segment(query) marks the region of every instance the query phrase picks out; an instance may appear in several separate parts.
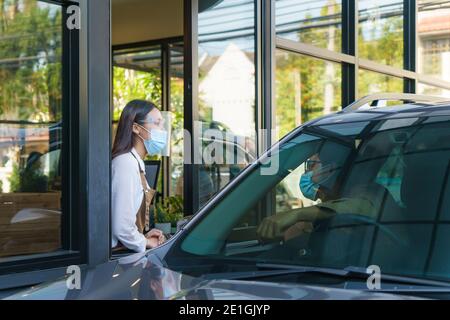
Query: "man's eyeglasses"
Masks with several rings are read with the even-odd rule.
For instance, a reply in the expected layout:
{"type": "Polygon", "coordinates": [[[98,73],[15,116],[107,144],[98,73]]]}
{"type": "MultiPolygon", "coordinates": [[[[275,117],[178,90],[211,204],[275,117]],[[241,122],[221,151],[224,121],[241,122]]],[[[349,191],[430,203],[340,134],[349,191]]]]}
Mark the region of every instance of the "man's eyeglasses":
{"type": "Polygon", "coordinates": [[[313,160],[309,159],[305,161],[305,169],[306,171],[310,171],[313,170],[314,166],[315,166],[321,163],[321,161],[319,160],[313,160]]]}

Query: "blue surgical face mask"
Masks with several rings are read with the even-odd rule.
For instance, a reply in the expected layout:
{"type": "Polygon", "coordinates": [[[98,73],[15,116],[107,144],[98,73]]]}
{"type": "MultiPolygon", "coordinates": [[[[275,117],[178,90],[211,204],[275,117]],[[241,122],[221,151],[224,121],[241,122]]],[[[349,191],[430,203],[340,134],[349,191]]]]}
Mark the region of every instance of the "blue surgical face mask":
{"type": "Polygon", "coordinates": [[[330,165],[323,166],[316,170],[311,170],[306,172],[301,176],[300,183],[300,188],[304,196],[312,200],[316,200],[317,194],[319,187],[328,181],[331,177],[330,170],[334,167],[331,163],[330,165]],[[316,178],[316,182],[313,181],[312,178],[314,175],[316,178]]]}
{"type": "Polygon", "coordinates": [[[315,200],[316,198],[319,187],[319,184],[314,183],[312,179],[313,173],[313,171],[308,171],[310,172],[306,172],[301,176],[300,183],[300,189],[303,195],[307,198],[311,200],[315,200]]]}
{"type": "Polygon", "coordinates": [[[149,130],[141,126],[142,128],[148,132],[149,132],[151,138],[149,139],[143,139],[143,138],[139,136],[143,141],[143,142],[148,154],[151,156],[160,154],[161,152],[165,147],[167,143],[167,137],[168,133],[164,130],[154,129],[149,130]]]}

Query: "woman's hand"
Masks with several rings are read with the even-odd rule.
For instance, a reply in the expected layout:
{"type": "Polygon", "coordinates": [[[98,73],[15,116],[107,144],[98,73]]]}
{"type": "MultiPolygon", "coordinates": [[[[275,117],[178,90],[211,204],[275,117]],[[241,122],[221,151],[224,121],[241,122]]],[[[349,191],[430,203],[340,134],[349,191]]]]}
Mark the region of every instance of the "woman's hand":
{"type": "Polygon", "coordinates": [[[147,239],[147,247],[152,248],[156,247],[159,245],[160,245],[166,241],[165,237],[161,231],[157,229],[152,229],[145,235],[147,239]]]}
{"type": "Polygon", "coordinates": [[[147,238],[147,242],[146,247],[148,249],[152,249],[158,246],[159,245],[158,240],[156,237],[150,237],[152,238],[147,238]]]}

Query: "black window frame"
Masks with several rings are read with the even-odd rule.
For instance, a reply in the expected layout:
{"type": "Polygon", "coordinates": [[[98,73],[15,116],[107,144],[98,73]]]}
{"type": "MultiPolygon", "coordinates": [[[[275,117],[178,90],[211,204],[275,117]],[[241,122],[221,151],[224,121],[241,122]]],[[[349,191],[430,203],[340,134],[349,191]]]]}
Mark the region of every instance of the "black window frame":
{"type": "Polygon", "coordinates": [[[73,188],[77,183],[76,179],[77,163],[73,160],[73,156],[76,152],[77,140],[75,135],[77,124],[77,115],[76,113],[78,101],[77,97],[78,87],[76,79],[78,79],[78,46],[79,33],[77,29],[69,30],[64,23],[67,19],[67,7],[78,3],[70,1],[59,1],[37,0],[35,1],[49,3],[55,5],[59,5],[62,9],[62,19],[61,23],[62,31],[62,94],[63,98],[62,109],[62,136],[61,159],[62,192],[61,209],[62,213],[61,218],[61,238],[62,250],[55,252],[7,257],[0,259],[0,275],[47,268],[81,263],[79,240],[80,225],[78,219],[76,206],[72,206],[76,201],[72,201],[76,195],[77,188],[73,188]]]}
{"type": "Polygon", "coordinates": [[[110,152],[111,94],[110,86],[111,46],[111,7],[110,0],[98,0],[94,1],[84,0],[37,0],[62,7],[63,49],[62,59],[63,63],[62,87],[63,97],[63,141],[61,153],[62,161],[62,194],[61,207],[64,217],[61,224],[62,244],[66,249],[50,253],[12,257],[0,262],[0,290],[31,285],[55,279],[65,275],[68,266],[77,265],[82,269],[110,261],[110,168],[111,156],[110,152]],[[74,5],[79,7],[81,28],[69,30],[66,25],[67,18],[73,13],[67,14],[67,8],[74,5]]]}

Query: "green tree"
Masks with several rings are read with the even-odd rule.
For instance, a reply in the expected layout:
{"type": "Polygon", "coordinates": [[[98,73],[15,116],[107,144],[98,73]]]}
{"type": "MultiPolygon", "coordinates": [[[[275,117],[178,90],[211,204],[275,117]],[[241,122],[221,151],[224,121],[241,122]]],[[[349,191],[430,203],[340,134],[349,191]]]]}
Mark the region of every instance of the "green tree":
{"type": "Polygon", "coordinates": [[[113,119],[118,120],[123,109],[128,102],[134,99],[142,99],[151,101],[160,107],[161,105],[161,88],[160,69],[155,69],[147,72],[124,68],[115,66],[113,72],[114,72],[113,79],[113,89],[114,111],[113,119]]]}
{"type": "Polygon", "coordinates": [[[0,0],[0,59],[2,63],[0,69],[0,117],[4,119],[32,121],[58,121],[61,116],[62,90],[61,69],[62,40],[61,27],[61,8],[44,4],[35,0],[0,0]]]}
{"type": "MultiPolygon", "coordinates": [[[[362,27],[359,30],[359,53],[361,57],[389,66],[403,67],[403,17],[400,15],[382,19],[375,20],[379,27],[373,27],[369,30],[362,27]]],[[[403,83],[402,79],[391,76],[363,70],[359,70],[358,89],[359,97],[369,94],[379,92],[403,92],[403,83]]]]}
{"type": "Polygon", "coordinates": [[[400,15],[387,18],[375,20],[379,26],[373,26],[371,30],[365,27],[360,27],[358,32],[359,52],[360,57],[386,65],[390,66],[403,67],[403,16],[400,15]]]}
{"type": "MultiPolygon", "coordinates": [[[[328,62],[303,55],[277,50],[276,71],[275,79],[276,85],[276,118],[280,137],[292,130],[295,126],[320,116],[329,111],[338,111],[341,106],[341,68],[339,64],[328,62]],[[332,106],[328,111],[326,99],[332,93],[331,101],[332,106]]],[[[403,22],[403,16],[393,16],[388,18],[378,20],[378,28],[363,31],[363,27],[359,29],[359,49],[361,57],[387,65],[394,66],[402,66],[403,52],[402,30],[403,22]]],[[[297,38],[299,42],[310,44],[330,50],[339,51],[341,38],[341,29],[330,26],[318,26],[316,20],[310,14],[299,27],[297,38]]],[[[360,96],[376,92],[403,92],[403,81],[399,78],[367,71],[358,71],[358,91],[360,96]]],[[[333,0],[329,0],[320,12],[321,21],[334,22],[329,17],[341,11],[340,6],[333,0]]]]}

